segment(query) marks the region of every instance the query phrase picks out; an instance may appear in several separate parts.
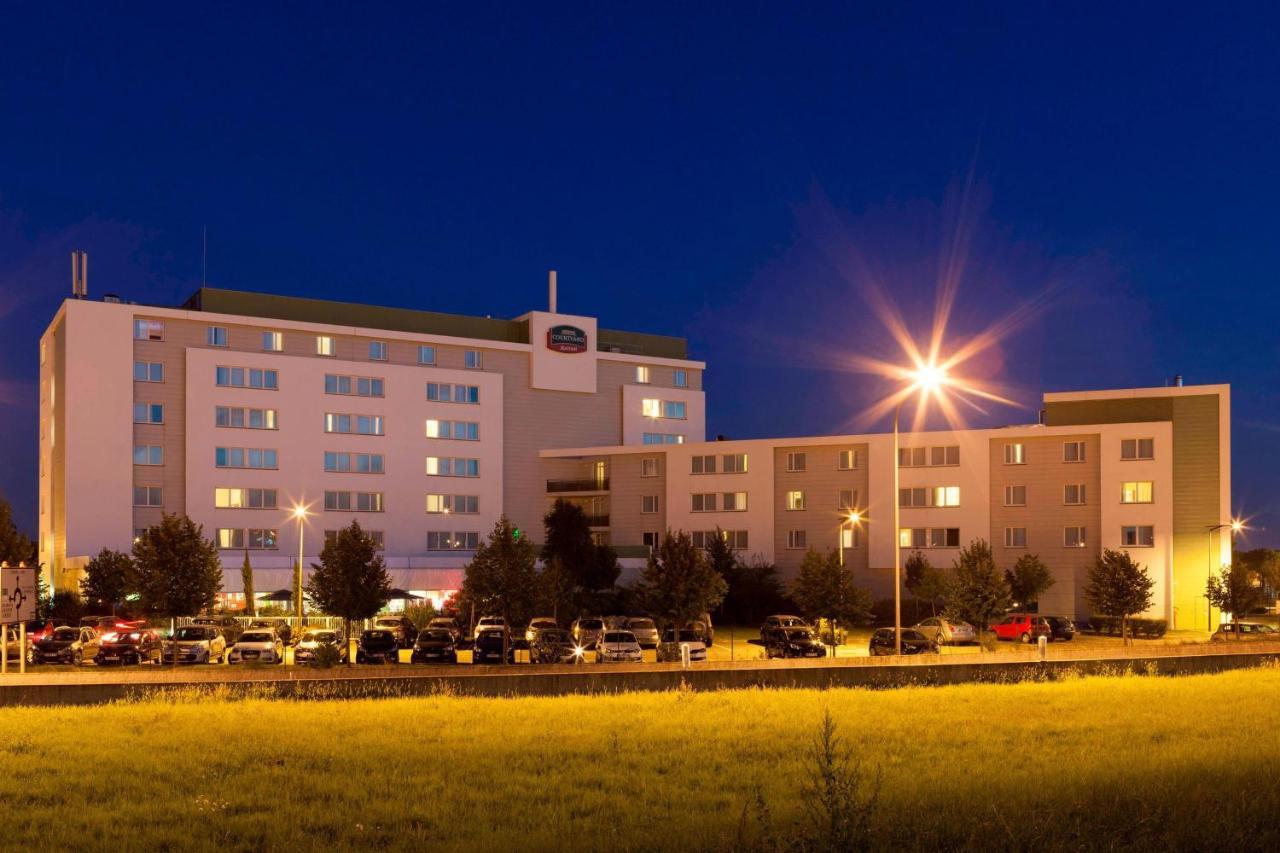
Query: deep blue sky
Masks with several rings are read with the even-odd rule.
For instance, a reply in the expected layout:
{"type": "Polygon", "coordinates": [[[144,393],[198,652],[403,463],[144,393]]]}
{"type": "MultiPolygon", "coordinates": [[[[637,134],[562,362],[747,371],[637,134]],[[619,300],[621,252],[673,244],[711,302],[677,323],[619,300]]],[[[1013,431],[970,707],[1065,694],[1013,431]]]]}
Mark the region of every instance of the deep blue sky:
{"type": "Polygon", "coordinates": [[[69,289],[69,249],[89,250],[91,295],[112,291],[140,301],[180,302],[201,280],[201,227],[209,227],[208,281],[220,286],[511,317],[545,303],[545,270],[560,270],[561,309],[599,316],[607,326],[687,335],[694,355],[708,360],[709,431],[739,437],[830,432],[852,426],[880,387],[837,368],[847,353],[895,357],[865,298],[876,278],[924,337],[943,258],[954,256],[957,222],[968,239],[953,332],[962,339],[1033,297],[1040,309],[971,368],[1007,387],[1024,408],[973,413],[971,423],[1031,422],[1040,390],[1163,384],[1169,376],[1234,385],[1235,504],[1270,529],[1252,541],[1280,545],[1277,307],[1280,59],[1273,45],[1280,13],[1265,6],[970,4],[710,4],[437,4],[228,5],[6,4],[0,34],[0,487],[30,530],[36,513],[36,339],[69,289]]]}

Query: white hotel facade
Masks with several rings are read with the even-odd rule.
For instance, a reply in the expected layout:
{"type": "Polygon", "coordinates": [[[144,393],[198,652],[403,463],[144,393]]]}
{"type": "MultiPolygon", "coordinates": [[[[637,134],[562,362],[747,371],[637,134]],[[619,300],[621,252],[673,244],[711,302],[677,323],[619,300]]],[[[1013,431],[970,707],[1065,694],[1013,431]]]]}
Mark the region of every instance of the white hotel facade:
{"type": "Polygon", "coordinates": [[[536,310],[511,321],[204,288],[178,309],[74,298],[64,302],[40,341],[40,557],[54,590],[74,588],[85,563],[103,547],[128,550],[136,533],[169,512],[192,516],[222,547],[227,604],[241,602],[240,565],[248,552],[259,594],[289,587],[300,531],[290,509],[307,504],[303,565],[316,561],[325,534],[357,520],[381,539],[393,584],[439,602],[458,587],[470,552],[504,512],[537,543],[544,513],[557,497],[582,504],[600,538],[617,547],[629,579],[665,529],[691,530],[699,540],[723,530],[744,557],[775,561],[784,578],[794,573],[806,548],[844,548],[846,562],[878,598],[892,595],[893,538],[944,566],[973,538],[988,539],[1002,568],[1029,551],[1044,559],[1057,578],[1041,610],[1084,615],[1083,573],[1103,547],[1130,550],[1157,578],[1152,614],[1190,629],[1211,621],[1202,596],[1208,568],[1230,557],[1230,538],[1210,529],[1230,519],[1230,399],[1227,385],[1046,394],[1040,425],[902,435],[900,476],[901,530],[893,531],[893,438],[880,434],[706,442],[702,362],[689,359],[684,339],[600,329],[594,318],[555,312],[536,310]],[[865,520],[856,526],[844,521],[852,508],[865,520]]]}

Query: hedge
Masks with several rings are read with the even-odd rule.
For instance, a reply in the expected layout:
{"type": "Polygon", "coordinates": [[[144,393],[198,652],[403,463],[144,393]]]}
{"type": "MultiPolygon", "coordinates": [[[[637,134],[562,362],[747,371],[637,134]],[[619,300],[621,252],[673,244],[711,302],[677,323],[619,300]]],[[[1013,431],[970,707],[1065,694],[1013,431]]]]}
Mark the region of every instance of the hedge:
{"type": "MultiPolygon", "coordinates": [[[[1131,636],[1145,638],[1156,638],[1163,637],[1167,631],[1167,620],[1132,617],[1128,621],[1128,625],[1131,636]]],[[[1120,617],[1094,615],[1089,618],[1089,629],[1095,633],[1116,636],[1120,635],[1122,621],[1120,617]]]]}

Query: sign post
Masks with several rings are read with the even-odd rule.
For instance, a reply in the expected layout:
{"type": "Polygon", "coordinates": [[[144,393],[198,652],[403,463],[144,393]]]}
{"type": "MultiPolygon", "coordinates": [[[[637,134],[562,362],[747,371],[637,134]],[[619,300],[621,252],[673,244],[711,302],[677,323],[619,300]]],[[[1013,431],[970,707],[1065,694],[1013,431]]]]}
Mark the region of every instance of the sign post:
{"type": "Polygon", "coordinates": [[[25,674],[26,650],[25,621],[35,618],[36,604],[36,579],[37,567],[28,567],[22,564],[15,568],[0,563],[0,630],[4,632],[0,661],[0,671],[7,672],[9,624],[19,623],[19,672],[25,674]]]}

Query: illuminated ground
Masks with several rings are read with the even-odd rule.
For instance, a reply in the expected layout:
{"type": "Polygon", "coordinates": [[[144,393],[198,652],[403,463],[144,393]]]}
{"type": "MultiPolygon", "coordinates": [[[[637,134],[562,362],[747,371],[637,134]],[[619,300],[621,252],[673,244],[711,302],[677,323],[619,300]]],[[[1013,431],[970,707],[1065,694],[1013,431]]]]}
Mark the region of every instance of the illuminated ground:
{"type": "Polygon", "coordinates": [[[174,849],[189,850],[390,848],[480,850],[717,850],[743,846],[737,830],[745,807],[761,793],[780,836],[793,832],[808,767],[806,753],[826,709],[868,772],[881,774],[879,803],[871,818],[875,844],[910,849],[1273,849],[1280,841],[1280,787],[1274,782],[1280,762],[1280,668],[1183,678],[1132,677],[1004,686],[815,691],[636,694],[545,699],[430,698],[340,702],[228,701],[197,697],[90,708],[0,710],[0,801],[6,805],[5,848],[35,849],[174,849]]]}

